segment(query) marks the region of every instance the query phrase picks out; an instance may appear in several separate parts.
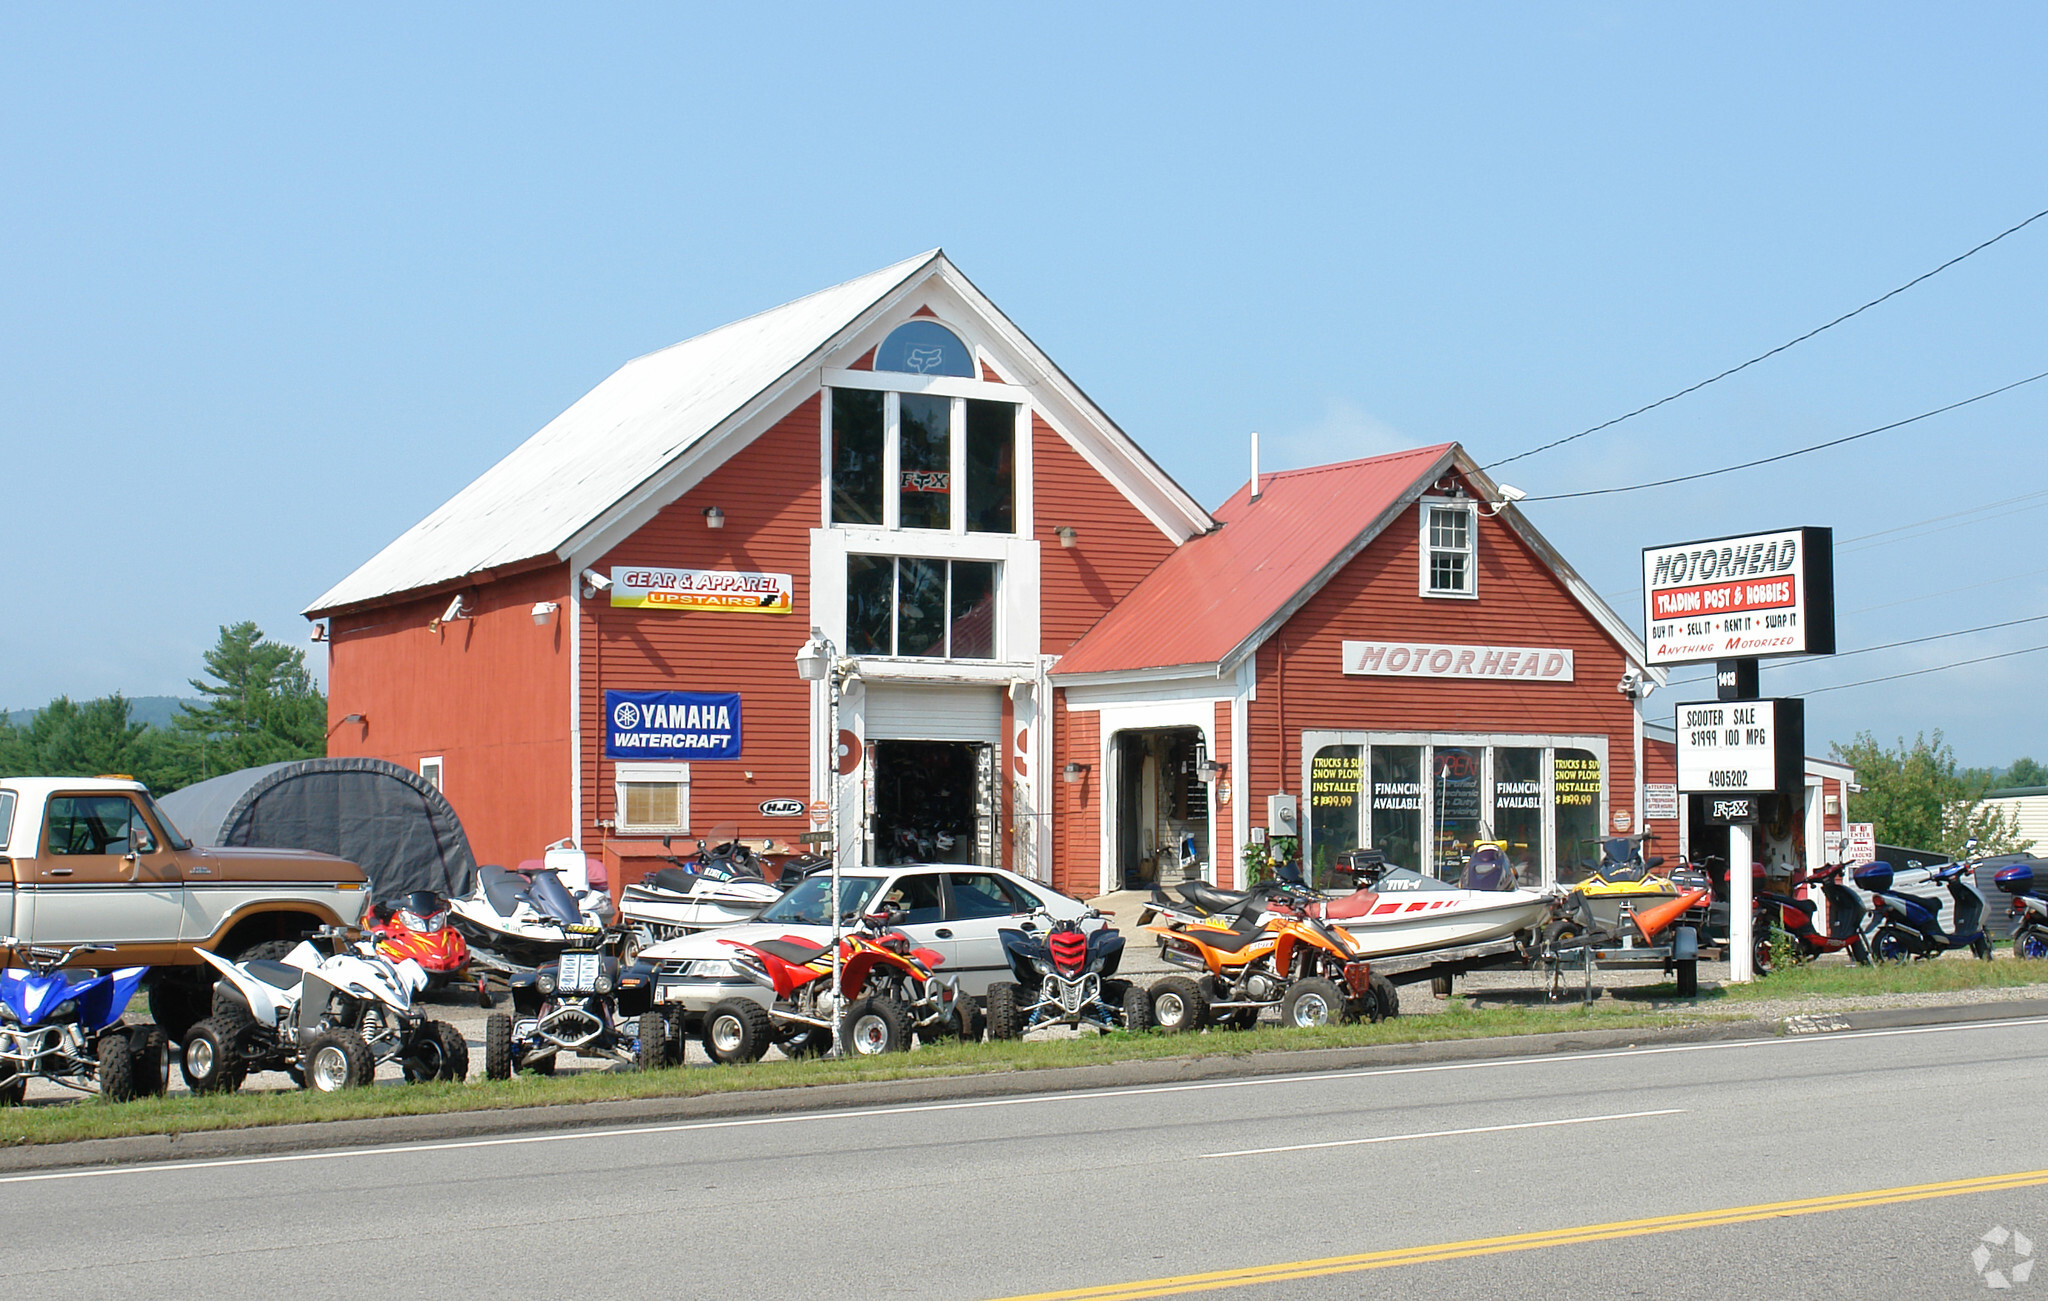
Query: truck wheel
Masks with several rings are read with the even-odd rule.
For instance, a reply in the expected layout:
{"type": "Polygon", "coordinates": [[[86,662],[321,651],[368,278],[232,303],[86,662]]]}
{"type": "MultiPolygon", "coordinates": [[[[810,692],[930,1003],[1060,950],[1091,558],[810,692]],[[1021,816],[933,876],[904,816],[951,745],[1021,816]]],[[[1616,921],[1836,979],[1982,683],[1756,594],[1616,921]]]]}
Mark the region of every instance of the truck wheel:
{"type": "Polygon", "coordinates": [[[1375,973],[1369,979],[1369,987],[1379,1004],[1379,1013],[1378,1020],[1392,1020],[1400,1014],[1399,994],[1398,989],[1388,977],[1375,973]]]}
{"type": "Polygon", "coordinates": [[[636,1026],[637,1033],[635,1067],[642,1071],[651,1071],[667,1066],[668,1052],[666,1019],[658,1012],[646,1012],[638,1018],[636,1026]]]}
{"type": "Polygon", "coordinates": [[[1340,1024],[1349,1019],[1347,1003],[1343,995],[1332,982],[1321,977],[1310,977],[1295,982],[1288,989],[1281,1003],[1281,1021],[1284,1026],[1303,1028],[1340,1024]]]}
{"type": "Polygon", "coordinates": [[[1150,993],[1154,1022],[1161,1031],[1168,1033],[1188,1033],[1199,1031],[1208,1020],[1208,1004],[1199,987],[1188,977],[1175,975],[1162,978],[1151,986],[1150,993]]]}
{"type": "Polygon", "coordinates": [[[95,1046],[97,1061],[97,1080],[100,1096],[108,1102],[128,1102],[136,1096],[135,1066],[134,1054],[126,1033],[116,1030],[102,1033],[95,1046]]]}
{"type": "Polygon", "coordinates": [[[360,1034],[352,1030],[338,1028],[323,1031],[315,1035],[307,1047],[304,1063],[305,1087],[327,1093],[368,1086],[374,1077],[375,1062],[368,1046],[360,1034]]]}
{"type": "Polygon", "coordinates": [[[773,1038],[772,1026],[765,1010],[751,999],[735,998],[721,1001],[707,1012],[703,1020],[702,1039],[706,1051],[713,1061],[723,1064],[747,1063],[759,1060],[765,1053],[773,1038]]]}
{"type": "Polygon", "coordinates": [[[908,1050],[911,1024],[907,1011],[895,1000],[886,996],[872,996],[856,1000],[847,1007],[845,1018],[847,1045],[851,1051],[860,1055],[876,1055],[908,1050]]]}
{"type": "Polygon", "coordinates": [[[181,1062],[181,1072],[191,1092],[198,1095],[237,1091],[243,1082],[245,1070],[240,1053],[240,1039],[250,1023],[209,1018],[191,1026],[185,1039],[181,1062]]]}
{"type": "Polygon", "coordinates": [[[990,1042],[1021,1039],[1023,1030],[1018,1004],[1019,986],[1010,982],[995,982],[988,987],[988,1033],[990,1042]]]}
{"type": "Polygon", "coordinates": [[[156,979],[149,991],[148,1004],[152,1019],[170,1042],[183,1044],[187,1034],[196,1023],[209,1015],[212,983],[189,971],[180,970],[165,973],[156,979]]]}
{"type": "Polygon", "coordinates": [[[127,1028],[134,1065],[136,1097],[158,1097],[166,1093],[169,1070],[167,1040],[161,1029],[153,1026],[132,1026],[127,1028]]]}
{"type": "Polygon", "coordinates": [[[511,1050],[511,1018],[505,1013],[494,1013],[486,1018],[485,1035],[485,1076],[493,1080],[510,1079],[514,1069],[511,1050]]]}

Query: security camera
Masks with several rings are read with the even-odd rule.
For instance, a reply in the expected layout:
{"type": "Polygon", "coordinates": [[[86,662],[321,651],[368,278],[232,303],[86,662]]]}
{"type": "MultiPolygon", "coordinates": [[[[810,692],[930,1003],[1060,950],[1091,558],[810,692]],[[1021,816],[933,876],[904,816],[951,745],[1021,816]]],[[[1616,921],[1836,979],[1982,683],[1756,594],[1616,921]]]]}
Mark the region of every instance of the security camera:
{"type": "Polygon", "coordinates": [[[465,596],[457,593],[441,616],[438,622],[445,623],[467,618],[468,614],[465,608],[465,596]]]}
{"type": "Polygon", "coordinates": [[[1498,490],[1502,500],[1509,503],[1523,501],[1528,495],[1525,491],[1511,485],[1499,484],[1498,490]]]}
{"type": "Polygon", "coordinates": [[[592,593],[602,593],[608,591],[613,585],[612,580],[606,576],[592,569],[585,569],[581,574],[581,579],[586,588],[592,593]]]}

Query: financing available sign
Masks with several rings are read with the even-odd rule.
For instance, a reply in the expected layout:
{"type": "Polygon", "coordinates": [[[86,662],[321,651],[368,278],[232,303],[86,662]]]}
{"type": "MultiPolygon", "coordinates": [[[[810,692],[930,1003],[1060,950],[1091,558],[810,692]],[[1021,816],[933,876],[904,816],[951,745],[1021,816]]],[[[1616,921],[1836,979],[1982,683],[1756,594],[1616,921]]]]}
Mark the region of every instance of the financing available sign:
{"type": "Polygon", "coordinates": [[[615,608],[640,608],[679,611],[715,611],[766,614],[790,614],[793,609],[793,580],[791,575],[740,571],[686,569],[645,566],[617,566],[611,572],[610,605],[615,608]]]}
{"type": "Polygon", "coordinates": [[[739,758],[742,746],[741,693],[605,690],[606,719],[604,754],[612,759],[663,759],[706,760],[739,758]]]}
{"type": "Polygon", "coordinates": [[[1660,665],[1803,654],[1833,654],[1835,645],[1831,528],[1800,528],[1649,548],[1643,550],[1646,643],[1650,665],[1660,665]]]}
{"type": "Polygon", "coordinates": [[[1683,792],[1732,795],[1796,790],[1803,783],[1804,759],[1803,701],[1796,698],[1688,703],[1676,707],[1678,789],[1683,792]]]}

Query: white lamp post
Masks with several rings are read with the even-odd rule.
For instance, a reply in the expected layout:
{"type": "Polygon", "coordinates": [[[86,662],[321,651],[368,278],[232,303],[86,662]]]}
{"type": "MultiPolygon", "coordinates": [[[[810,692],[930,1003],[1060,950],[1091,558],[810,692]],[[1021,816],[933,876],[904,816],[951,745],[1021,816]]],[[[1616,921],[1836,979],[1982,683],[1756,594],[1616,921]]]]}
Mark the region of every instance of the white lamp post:
{"type": "Polygon", "coordinates": [[[813,627],[810,638],[797,652],[796,663],[800,679],[809,682],[827,681],[829,688],[827,770],[831,868],[830,887],[833,1021],[833,1035],[829,1053],[835,1057],[842,1055],[845,1024],[842,984],[842,958],[841,873],[839,799],[839,714],[843,682],[854,662],[840,657],[834,643],[813,627]]]}

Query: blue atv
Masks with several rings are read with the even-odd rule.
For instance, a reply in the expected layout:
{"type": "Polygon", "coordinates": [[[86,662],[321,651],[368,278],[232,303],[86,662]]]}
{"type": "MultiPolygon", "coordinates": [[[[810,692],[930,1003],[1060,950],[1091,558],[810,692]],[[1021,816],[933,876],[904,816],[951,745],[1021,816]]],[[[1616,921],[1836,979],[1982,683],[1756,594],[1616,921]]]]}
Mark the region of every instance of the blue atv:
{"type": "Polygon", "coordinates": [[[991,1040],[1019,1039],[1032,1029],[1053,1025],[1142,1032],[1153,1026],[1150,994],[1130,982],[1114,979],[1125,945],[1124,938],[1108,925],[1084,932],[1079,920],[1102,920],[1103,914],[1092,909],[1081,919],[1058,919],[1041,908],[1019,928],[997,931],[1016,982],[994,982],[988,987],[988,1032],[991,1040]]]}
{"type": "Polygon", "coordinates": [[[114,951],[112,946],[87,943],[64,949],[30,947],[14,937],[4,937],[0,943],[13,950],[21,964],[0,972],[0,1105],[20,1105],[30,1080],[39,1078],[82,1092],[95,1091],[111,1102],[163,1094],[169,1076],[164,1032],[152,1025],[123,1025],[122,1016],[148,969],[140,966],[105,972],[63,970],[75,955],[114,951]]]}

